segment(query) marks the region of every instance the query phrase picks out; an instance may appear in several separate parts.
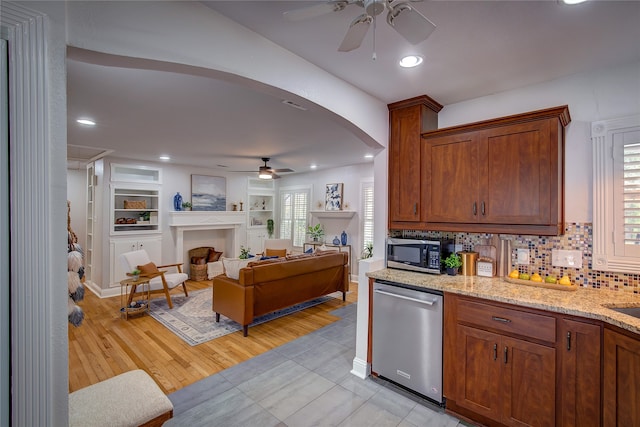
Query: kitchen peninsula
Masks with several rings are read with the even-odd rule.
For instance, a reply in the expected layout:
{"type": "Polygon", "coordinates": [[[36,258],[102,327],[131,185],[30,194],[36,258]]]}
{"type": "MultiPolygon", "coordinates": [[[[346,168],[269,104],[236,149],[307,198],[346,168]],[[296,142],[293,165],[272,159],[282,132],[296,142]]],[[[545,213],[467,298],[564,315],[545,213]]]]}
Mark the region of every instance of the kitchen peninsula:
{"type": "Polygon", "coordinates": [[[444,295],[444,394],[448,412],[487,425],[640,425],[640,409],[635,398],[640,389],[640,374],[636,368],[640,359],[640,319],[614,311],[616,307],[640,307],[640,295],[634,293],[581,287],[574,291],[555,290],[508,283],[498,278],[463,276],[431,275],[392,269],[383,269],[368,273],[370,293],[374,281],[390,282],[403,286],[441,291],[444,295]]]}

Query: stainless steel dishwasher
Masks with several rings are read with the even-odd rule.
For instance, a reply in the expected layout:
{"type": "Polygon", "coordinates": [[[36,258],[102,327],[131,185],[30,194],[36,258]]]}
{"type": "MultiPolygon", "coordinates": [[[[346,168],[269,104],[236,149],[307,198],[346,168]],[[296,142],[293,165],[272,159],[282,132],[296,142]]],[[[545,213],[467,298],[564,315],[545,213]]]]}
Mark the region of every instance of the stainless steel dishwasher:
{"type": "Polygon", "coordinates": [[[441,292],[429,290],[418,290],[406,288],[398,284],[375,281],[373,293],[372,356],[372,371],[382,377],[397,383],[442,405],[443,359],[442,351],[443,337],[443,296],[441,292]]]}

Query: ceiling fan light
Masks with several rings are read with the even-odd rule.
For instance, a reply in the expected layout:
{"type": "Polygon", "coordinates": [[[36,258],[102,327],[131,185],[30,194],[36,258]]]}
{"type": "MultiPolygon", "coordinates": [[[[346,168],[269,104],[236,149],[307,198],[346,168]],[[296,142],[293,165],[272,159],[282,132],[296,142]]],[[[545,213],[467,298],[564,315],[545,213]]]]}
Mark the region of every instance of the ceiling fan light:
{"type": "Polygon", "coordinates": [[[415,45],[427,39],[431,33],[435,30],[436,26],[428,19],[418,11],[408,4],[404,3],[400,3],[393,7],[387,16],[387,23],[391,26],[410,43],[415,45]]]}
{"type": "Polygon", "coordinates": [[[423,62],[423,58],[421,56],[417,55],[408,55],[404,57],[399,61],[399,65],[404,68],[410,68],[415,67],[419,65],[423,62]]]}
{"type": "Polygon", "coordinates": [[[271,172],[267,170],[261,170],[258,175],[259,179],[269,180],[274,178],[271,172]]]}

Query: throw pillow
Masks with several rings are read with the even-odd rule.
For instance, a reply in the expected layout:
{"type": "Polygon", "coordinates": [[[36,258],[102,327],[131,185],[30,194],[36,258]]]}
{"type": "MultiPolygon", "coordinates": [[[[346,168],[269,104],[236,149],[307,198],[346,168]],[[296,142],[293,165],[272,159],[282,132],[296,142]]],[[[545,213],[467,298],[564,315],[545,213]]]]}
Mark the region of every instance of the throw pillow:
{"type": "Polygon", "coordinates": [[[261,260],[276,259],[280,257],[276,256],[263,256],[259,259],[261,260]]]}
{"type": "Polygon", "coordinates": [[[286,257],[286,249],[266,249],[264,255],[269,257],[272,256],[282,257],[286,257]]]}
{"type": "Polygon", "coordinates": [[[207,262],[214,262],[218,261],[221,256],[224,253],[222,252],[215,251],[214,247],[213,249],[212,247],[209,251],[207,259],[207,262]]]}
{"type": "Polygon", "coordinates": [[[157,267],[153,262],[149,262],[148,264],[142,265],[138,265],[137,267],[141,272],[141,274],[146,275],[156,273],[160,272],[159,271],[157,267]]]}
{"type": "Polygon", "coordinates": [[[311,247],[304,252],[306,254],[310,254],[314,252],[314,248],[312,247],[311,247]]]}
{"type": "Polygon", "coordinates": [[[246,267],[250,261],[250,259],[228,258],[222,258],[224,273],[226,276],[232,279],[237,280],[239,279],[239,273],[240,269],[246,267]]]}
{"type": "Polygon", "coordinates": [[[191,264],[196,265],[203,265],[207,263],[206,258],[204,257],[199,257],[193,256],[195,257],[191,257],[191,264]]]}

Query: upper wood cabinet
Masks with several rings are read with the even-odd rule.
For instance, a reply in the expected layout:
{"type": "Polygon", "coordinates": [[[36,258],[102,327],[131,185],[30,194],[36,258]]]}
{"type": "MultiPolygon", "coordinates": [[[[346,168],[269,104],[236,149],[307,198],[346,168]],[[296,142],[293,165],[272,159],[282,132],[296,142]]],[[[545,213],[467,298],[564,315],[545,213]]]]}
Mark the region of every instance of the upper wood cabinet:
{"type": "Polygon", "coordinates": [[[422,179],[421,184],[423,209],[421,220],[425,222],[428,230],[556,235],[564,233],[564,128],[570,121],[568,106],[564,106],[534,112],[422,133],[423,143],[421,147],[422,179]]]}
{"type": "Polygon", "coordinates": [[[425,211],[422,203],[421,178],[422,174],[421,153],[421,133],[437,128],[437,113],[442,109],[441,105],[425,95],[387,105],[390,112],[389,170],[389,229],[418,228],[425,222],[424,215],[425,211]]]}

